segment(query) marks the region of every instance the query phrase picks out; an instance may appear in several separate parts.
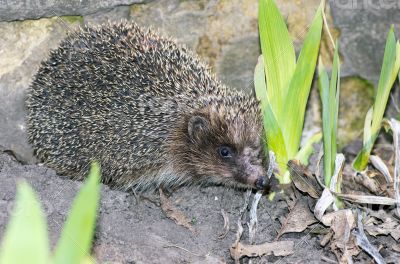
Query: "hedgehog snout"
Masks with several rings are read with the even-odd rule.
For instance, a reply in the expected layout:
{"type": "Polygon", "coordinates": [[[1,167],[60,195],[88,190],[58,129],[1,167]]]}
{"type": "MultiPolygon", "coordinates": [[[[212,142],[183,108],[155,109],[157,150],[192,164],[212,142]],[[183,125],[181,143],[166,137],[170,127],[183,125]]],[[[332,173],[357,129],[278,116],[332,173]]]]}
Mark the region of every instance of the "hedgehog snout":
{"type": "Polygon", "coordinates": [[[255,185],[255,187],[259,190],[264,190],[269,184],[269,182],[267,178],[265,177],[260,177],[256,180],[255,185]]]}

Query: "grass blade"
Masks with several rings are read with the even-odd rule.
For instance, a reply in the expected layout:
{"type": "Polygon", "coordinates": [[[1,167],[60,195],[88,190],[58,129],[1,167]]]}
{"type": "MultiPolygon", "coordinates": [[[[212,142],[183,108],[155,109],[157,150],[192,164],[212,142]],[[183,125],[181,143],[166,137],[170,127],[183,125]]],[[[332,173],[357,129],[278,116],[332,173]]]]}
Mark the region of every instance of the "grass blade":
{"type": "Polygon", "coordinates": [[[333,158],[331,149],[332,135],[330,126],[332,122],[331,120],[330,109],[329,102],[330,104],[330,87],[328,74],[321,62],[320,61],[319,68],[319,83],[320,95],[322,104],[323,138],[323,142],[324,154],[323,158],[324,162],[324,180],[325,186],[330,186],[327,183],[327,177],[331,177],[333,173],[333,166],[330,164],[333,158]]]}
{"type": "Polygon", "coordinates": [[[381,124],[391,89],[398,75],[400,66],[400,44],[396,40],[393,25],[388,34],[385,49],[381,72],[373,108],[372,119],[370,130],[371,136],[367,139],[364,135],[364,143],[363,148],[356,158],[353,165],[356,170],[361,171],[365,169],[369,160],[370,153],[381,128],[381,124]]]}
{"type": "Polygon", "coordinates": [[[100,174],[100,168],[97,163],[93,163],[88,178],[75,199],[68,218],[65,224],[59,241],[55,251],[54,263],[63,263],[67,264],[72,263],[81,263],[89,254],[94,231],[100,195],[100,188],[99,184],[100,174]]]}
{"type": "Polygon", "coordinates": [[[265,69],[268,91],[268,95],[271,100],[272,109],[275,114],[280,114],[283,106],[284,100],[283,98],[287,91],[289,82],[294,72],[296,65],[296,59],[294,47],[284,20],[280,13],[278,8],[273,0],[259,0],[259,15],[258,19],[259,23],[259,29],[262,53],[264,58],[265,65],[265,69]]]}
{"type": "Polygon", "coordinates": [[[323,22],[322,13],[323,4],[321,4],[317,11],[300,53],[297,65],[294,73],[289,85],[289,89],[284,104],[286,108],[282,113],[284,117],[280,121],[286,126],[282,130],[286,144],[289,157],[294,157],[299,148],[303,125],[304,123],[304,114],[315,70],[319,49],[323,22]]]}
{"type": "Polygon", "coordinates": [[[338,118],[339,99],[340,87],[340,64],[338,50],[338,43],[336,43],[332,68],[331,80],[330,81],[327,73],[321,61],[319,67],[319,79],[320,95],[322,103],[323,134],[324,160],[324,182],[325,186],[330,186],[331,179],[334,173],[335,165],[335,160],[337,156],[337,143],[336,139],[338,118]]]}
{"type": "Polygon", "coordinates": [[[46,223],[46,221],[37,198],[34,192],[26,182],[24,182],[18,186],[16,198],[16,206],[13,211],[13,215],[7,228],[2,246],[0,260],[0,264],[12,264],[16,263],[23,264],[37,264],[48,263],[50,255],[46,223]]]}
{"type": "MultiPolygon", "coordinates": [[[[340,43],[336,42],[333,62],[332,69],[332,73],[330,85],[330,95],[333,101],[330,106],[331,112],[331,119],[333,123],[331,125],[331,134],[332,132],[331,141],[331,154],[336,160],[337,150],[337,142],[336,138],[337,132],[338,117],[339,107],[340,85],[340,69],[339,48],[339,44],[340,43]]],[[[336,167],[334,160],[331,164],[332,168],[336,167]]]]}

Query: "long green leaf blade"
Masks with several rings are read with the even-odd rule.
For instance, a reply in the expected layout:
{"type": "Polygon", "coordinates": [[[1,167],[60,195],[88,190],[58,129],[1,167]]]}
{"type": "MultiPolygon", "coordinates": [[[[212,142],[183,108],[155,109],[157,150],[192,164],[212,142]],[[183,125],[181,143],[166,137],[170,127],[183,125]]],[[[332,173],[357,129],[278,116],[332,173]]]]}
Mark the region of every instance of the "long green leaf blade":
{"type": "Polygon", "coordinates": [[[331,80],[330,80],[321,60],[319,67],[319,76],[320,92],[322,104],[323,135],[324,161],[324,182],[326,186],[329,186],[335,169],[335,161],[337,154],[337,144],[336,140],[338,116],[340,85],[340,66],[338,50],[338,43],[336,43],[332,68],[331,80]]]}
{"type": "Polygon", "coordinates": [[[278,8],[273,0],[259,0],[259,29],[262,53],[264,58],[266,78],[267,80],[268,95],[271,100],[272,108],[275,114],[279,115],[283,106],[284,100],[283,98],[287,91],[289,82],[294,72],[296,63],[296,59],[294,47],[284,20],[281,15],[278,8]]]}
{"type": "Polygon", "coordinates": [[[283,113],[284,117],[282,121],[285,127],[282,130],[287,148],[288,156],[291,157],[295,156],[299,148],[303,125],[306,106],[317,61],[321,37],[322,27],[322,10],[323,4],[318,9],[315,16],[309,31],[304,42],[293,77],[290,82],[287,96],[286,96],[284,105],[286,109],[283,113]]]}
{"type": "Polygon", "coordinates": [[[372,125],[372,130],[373,136],[379,132],[381,126],[381,122],[383,117],[386,106],[390,92],[399,71],[400,62],[399,49],[399,42],[396,43],[393,25],[389,32],[383,60],[382,68],[377,90],[376,99],[380,99],[375,101],[374,106],[372,125]]]}
{"type": "Polygon", "coordinates": [[[356,170],[361,171],[365,169],[369,160],[370,153],[377,138],[381,127],[381,124],[386,107],[391,88],[392,88],[399,72],[400,64],[400,44],[396,40],[393,25],[388,34],[385,48],[380,77],[373,107],[372,122],[370,131],[371,135],[369,139],[364,138],[364,143],[363,148],[357,156],[354,162],[353,166],[356,170]]]}
{"type": "Polygon", "coordinates": [[[332,119],[330,105],[330,87],[328,74],[320,61],[319,70],[319,84],[320,94],[322,105],[323,143],[324,154],[323,158],[324,162],[324,172],[325,184],[327,183],[326,179],[332,176],[333,172],[333,168],[331,163],[334,156],[332,156],[332,138],[331,127],[332,119]]]}
{"type": "Polygon", "coordinates": [[[16,206],[6,231],[0,255],[0,263],[3,264],[39,264],[48,263],[50,259],[49,247],[46,223],[45,217],[41,209],[37,198],[34,192],[26,182],[22,182],[18,187],[16,198],[16,206]]]}
{"type": "Polygon", "coordinates": [[[278,163],[282,172],[286,171],[285,165],[287,161],[286,149],[281,130],[273,112],[270,103],[267,92],[267,89],[265,80],[264,61],[262,56],[260,56],[254,73],[254,80],[256,95],[257,99],[260,100],[261,106],[261,110],[263,114],[263,122],[268,144],[268,148],[272,150],[275,154],[277,158],[278,163]]]}
{"type": "Polygon", "coordinates": [[[59,241],[55,251],[54,263],[63,263],[67,264],[74,263],[80,263],[90,254],[91,242],[93,237],[100,195],[100,188],[99,184],[100,174],[100,168],[97,163],[93,163],[88,178],[75,199],[68,218],[65,224],[59,241]]]}
{"type": "MultiPolygon", "coordinates": [[[[264,125],[269,124],[272,126],[265,127],[267,138],[268,147],[275,153],[280,171],[281,176],[286,170],[286,165],[288,161],[288,156],[286,150],[285,143],[281,129],[277,120],[272,111],[271,107],[268,106],[265,111],[263,116],[264,118],[264,125]]],[[[284,182],[279,181],[283,184],[284,182]]]]}
{"type": "Polygon", "coordinates": [[[256,97],[260,102],[261,106],[261,109],[262,113],[264,112],[267,107],[269,103],[265,78],[265,71],[264,60],[262,55],[260,55],[254,72],[254,82],[256,97]]]}

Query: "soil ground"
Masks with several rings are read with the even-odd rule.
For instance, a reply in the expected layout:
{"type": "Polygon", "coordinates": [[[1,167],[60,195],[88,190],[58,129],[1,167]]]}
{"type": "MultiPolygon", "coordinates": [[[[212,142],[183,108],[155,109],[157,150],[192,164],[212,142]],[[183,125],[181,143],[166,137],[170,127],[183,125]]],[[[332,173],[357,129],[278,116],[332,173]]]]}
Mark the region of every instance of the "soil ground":
{"type": "MultiPolygon", "coordinates": [[[[186,228],[178,225],[166,217],[158,204],[159,194],[145,194],[154,202],[141,198],[138,203],[133,194],[110,189],[106,186],[102,186],[102,195],[93,253],[100,263],[234,263],[229,253],[229,248],[235,240],[239,211],[243,204],[243,197],[244,191],[234,190],[224,187],[209,187],[205,188],[195,187],[178,189],[169,197],[170,201],[190,219],[195,229],[194,233],[186,228]],[[223,231],[223,218],[221,212],[222,208],[229,214],[230,228],[227,236],[223,239],[217,238],[223,231]]],[[[12,211],[17,181],[24,179],[30,183],[38,195],[46,213],[51,242],[53,246],[57,240],[73,199],[82,183],[57,176],[54,170],[38,165],[23,165],[14,160],[12,156],[0,153],[0,237],[3,236],[6,224],[12,211]]],[[[295,244],[295,254],[285,257],[265,256],[252,259],[252,263],[327,263],[326,259],[336,261],[335,256],[326,248],[322,248],[319,244],[321,236],[313,235],[314,231],[322,228],[322,224],[316,224],[302,233],[283,235],[279,240],[293,240],[295,244]]],[[[280,222],[288,213],[287,205],[284,199],[278,197],[272,203],[263,197],[260,202],[258,213],[258,219],[259,223],[255,239],[256,244],[274,240],[281,226],[280,222]]],[[[371,263],[369,258],[362,252],[358,263],[371,263]]],[[[243,258],[240,263],[248,263],[249,259],[243,258]]],[[[241,240],[248,241],[246,232],[241,240]]]]}

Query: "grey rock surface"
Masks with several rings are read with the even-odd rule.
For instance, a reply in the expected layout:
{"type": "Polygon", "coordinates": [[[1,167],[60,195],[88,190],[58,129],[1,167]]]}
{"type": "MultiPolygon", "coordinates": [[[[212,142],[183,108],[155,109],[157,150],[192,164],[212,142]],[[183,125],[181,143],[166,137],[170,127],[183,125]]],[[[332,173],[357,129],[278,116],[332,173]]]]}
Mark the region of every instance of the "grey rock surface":
{"type": "Polygon", "coordinates": [[[149,1],[147,0],[93,0],[46,0],[42,1],[28,0],[0,0],[0,21],[7,21],[31,19],[36,19],[44,17],[65,16],[79,16],[96,13],[97,12],[106,10],[121,5],[130,5],[136,3],[144,3],[149,1]]]}
{"type": "Polygon", "coordinates": [[[26,135],[25,113],[24,109],[26,92],[32,78],[38,69],[41,61],[46,58],[51,48],[55,48],[64,37],[67,31],[72,29],[77,23],[71,23],[55,18],[50,19],[30,20],[19,22],[4,22],[0,23],[0,34],[2,37],[0,40],[0,124],[0,144],[6,149],[12,150],[20,160],[30,163],[35,161],[30,147],[27,142],[26,135]]]}
{"type": "Polygon", "coordinates": [[[366,1],[362,0],[340,1],[329,1],[335,26],[340,29],[340,51],[343,56],[343,63],[342,72],[343,76],[359,76],[372,82],[377,84],[379,78],[383,57],[385,44],[387,35],[393,23],[398,34],[400,27],[400,2],[396,0],[382,1],[366,1]]]}

